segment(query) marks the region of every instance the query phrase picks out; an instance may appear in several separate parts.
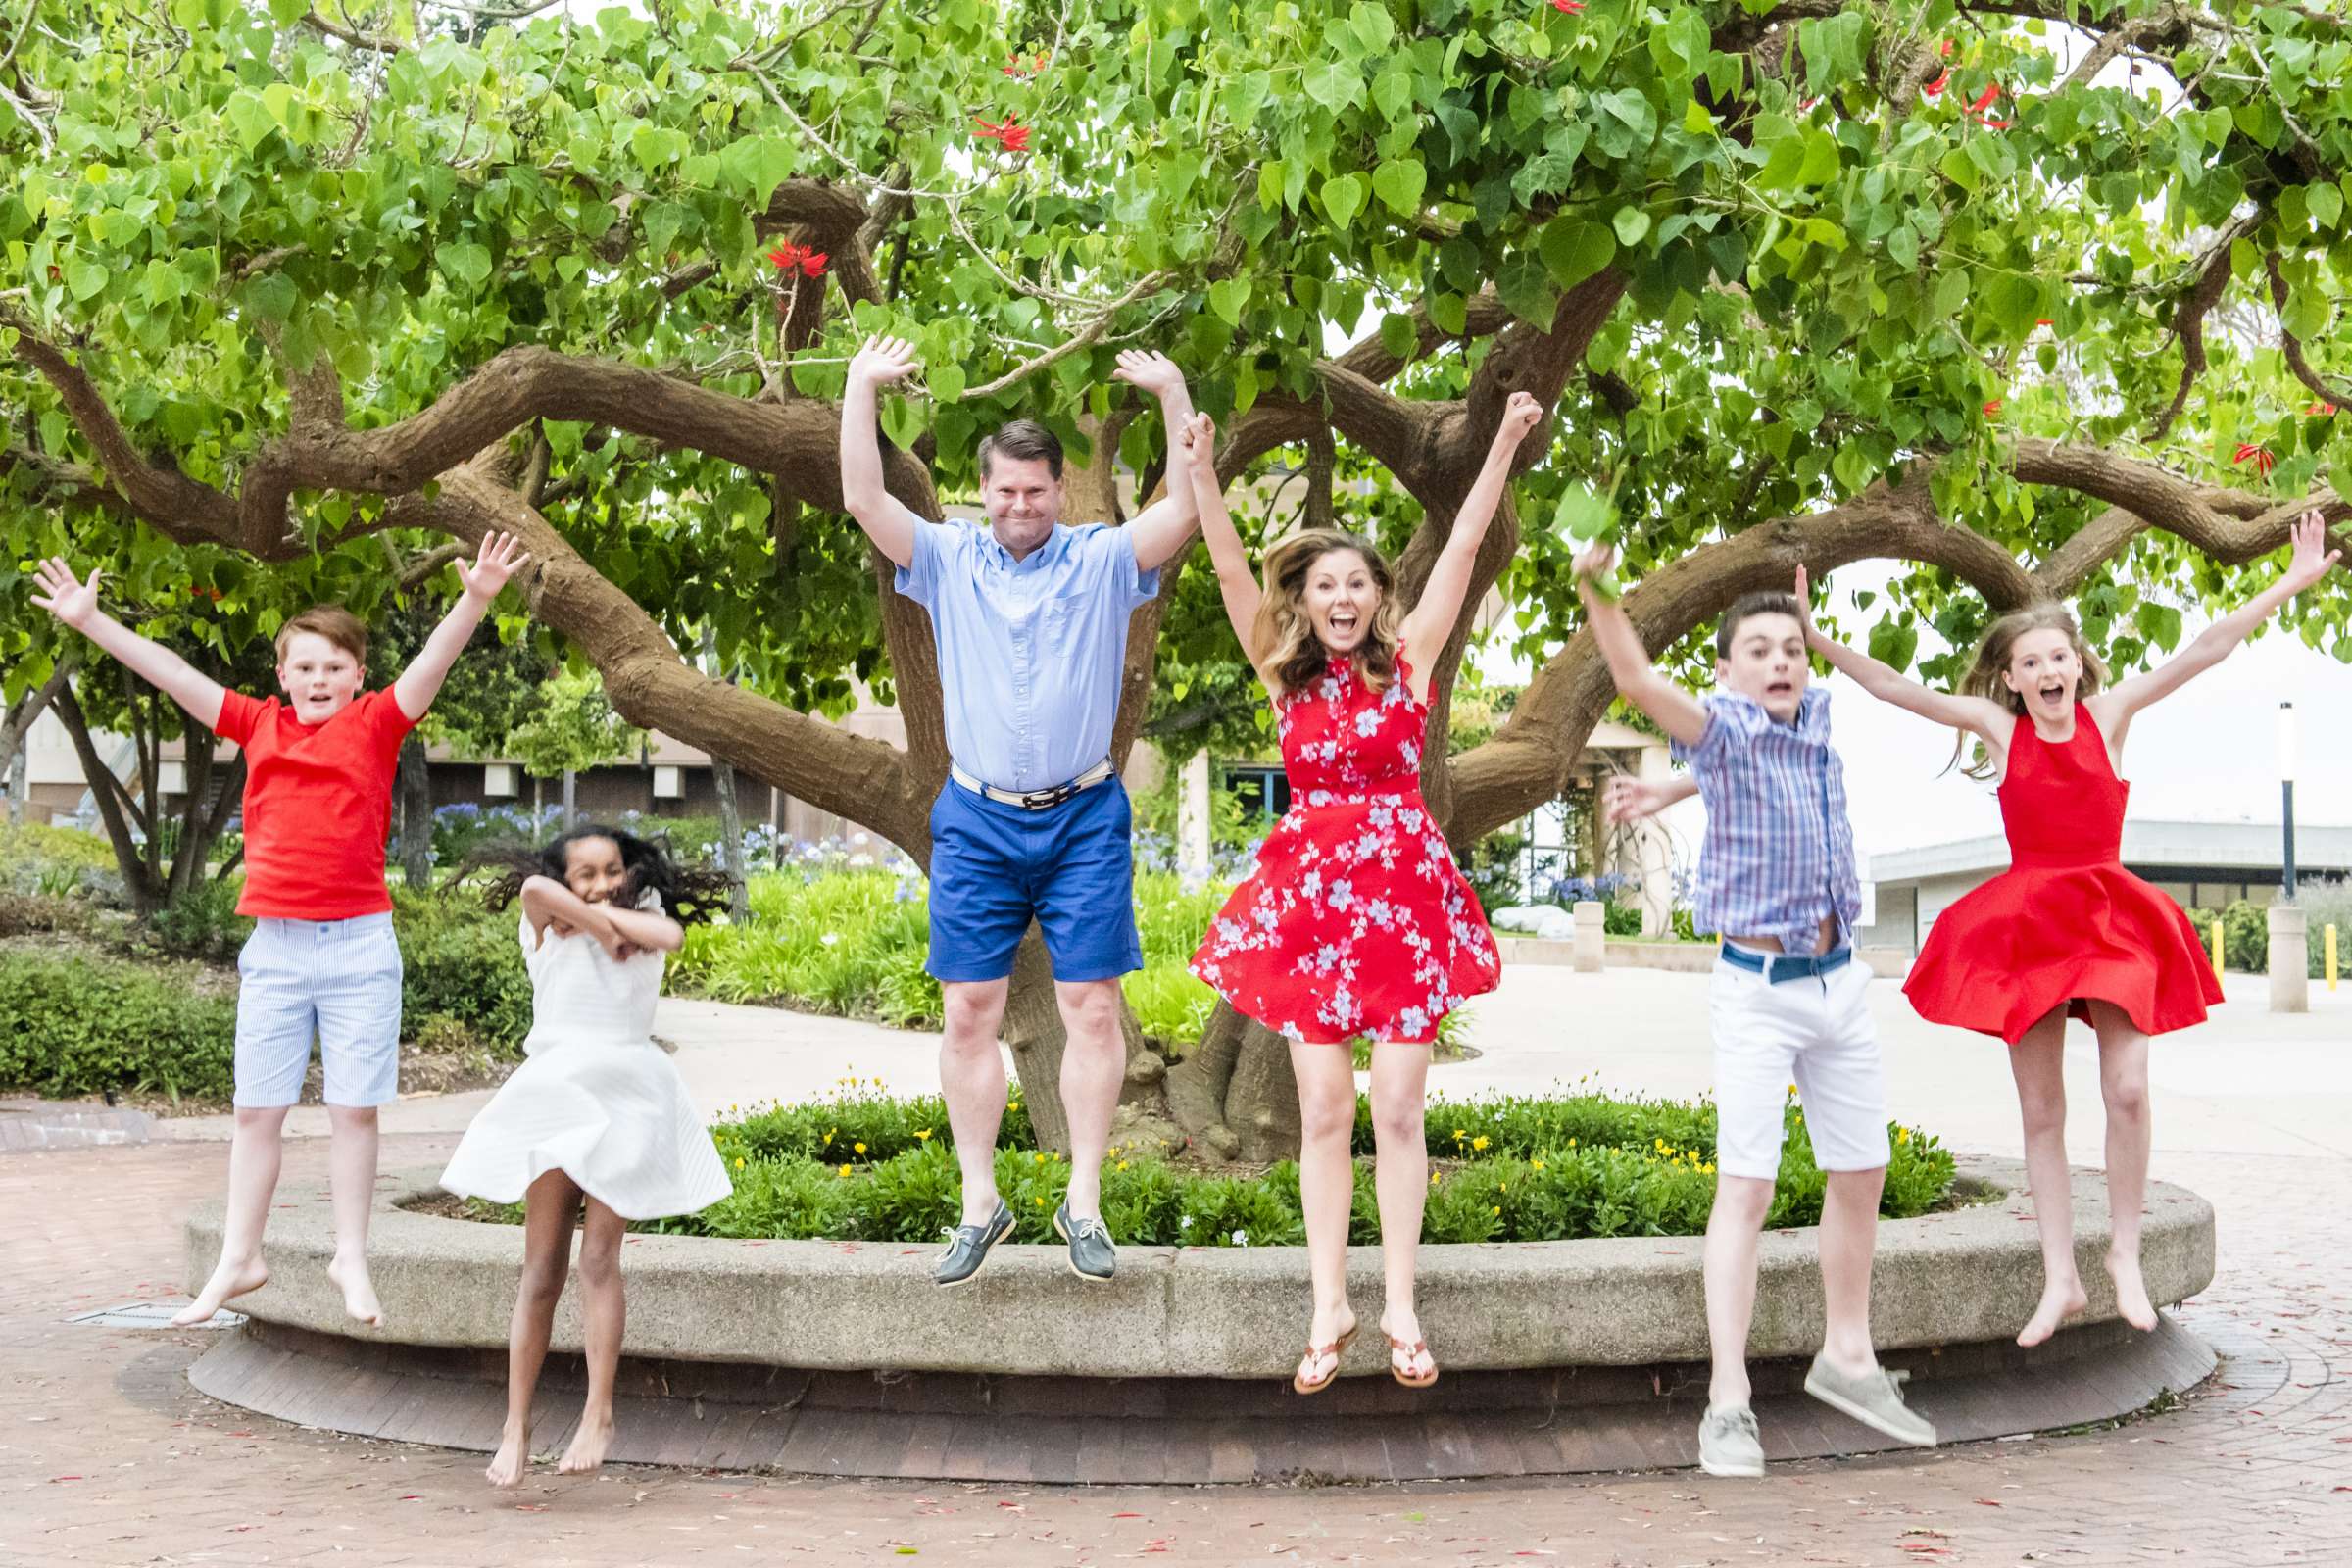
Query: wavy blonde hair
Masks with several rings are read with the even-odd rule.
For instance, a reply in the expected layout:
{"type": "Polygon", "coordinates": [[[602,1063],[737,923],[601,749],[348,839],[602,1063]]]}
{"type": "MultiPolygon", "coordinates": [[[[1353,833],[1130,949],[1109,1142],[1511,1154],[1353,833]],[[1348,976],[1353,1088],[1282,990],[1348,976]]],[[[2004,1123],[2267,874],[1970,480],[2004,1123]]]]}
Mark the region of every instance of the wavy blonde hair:
{"type": "Polygon", "coordinates": [[[1361,535],[1335,528],[1308,528],[1285,538],[1268,553],[1263,565],[1263,592],[1253,630],[1255,646],[1268,650],[1261,665],[1271,676],[1276,701],[1303,688],[1324,673],[1333,655],[1324,648],[1302,604],[1306,581],[1314,565],[1326,556],[1347,550],[1360,556],[1379,589],[1380,600],[1357,651],[1359,676],[1373,693],[1382,693],[1395,677],[1400,616],[1390,564],[1374,545],[1361,535]]]}
{"type": "MultiPolygon", "coordinates": [[[[2063,604],[2042,601],[2002,616],[1987,629],[1959,687],[1959,694],[1989,699],[2020,717],[2028,712],[2024,697],[2003,681],[2016,641],[2032,631],[2056,630],[2065,633],[2082,672],[2075,693],[2078,701],[2097,693],[2109,677],[2102,660],[2084,643],[2075,616],[2063,604]]],[[[1996,769],[1988,750],[1980,743],[1975,760],[1963,771],[1966,777],[1989,779],[1996,769]]],[[[1958,738],[1948,768],[1958,762],[1966,738],[1958,738]]]]}

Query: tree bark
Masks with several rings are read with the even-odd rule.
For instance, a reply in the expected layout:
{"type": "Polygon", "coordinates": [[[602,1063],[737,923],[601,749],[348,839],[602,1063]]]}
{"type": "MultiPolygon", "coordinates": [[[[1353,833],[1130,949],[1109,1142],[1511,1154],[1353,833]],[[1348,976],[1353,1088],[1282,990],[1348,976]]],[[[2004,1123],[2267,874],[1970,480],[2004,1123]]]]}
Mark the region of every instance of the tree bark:
{"type": "Polygon", "coordinates": [[[406,887],[419,892],[430,886],[432,865],[431,851],[433,813],[427,754],[423,739],[413,731],[405,739],[399,753],[396,779],[399,800],[398,828],[401,866],[406,887]]]}
{"type": "Polygon", "coordinates": [[[720,821],[720,859],[730,884],[730,919],[739,923],[749,918],[748,875],[743,839],[744,832],[733,767],[723,760],[713,758],[712,775],[720,821]]]}

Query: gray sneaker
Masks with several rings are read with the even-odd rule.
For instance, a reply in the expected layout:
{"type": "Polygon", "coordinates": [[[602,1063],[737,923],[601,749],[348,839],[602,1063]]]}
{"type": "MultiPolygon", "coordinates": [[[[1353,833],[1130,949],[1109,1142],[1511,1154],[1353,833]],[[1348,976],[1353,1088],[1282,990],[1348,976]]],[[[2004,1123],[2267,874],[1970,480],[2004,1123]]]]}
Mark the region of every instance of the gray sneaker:
{"type": "Polygon", "coordinates": [[[941,1287],[954,1287],[966,1282],[977,1272],[995,1245],[1012,1230],[1015,1216],[1001,1198],[994,1212],[986,1224],[956,1226],[949,1230],[950,1241],[937,1265],[934,1282],[941,1287]]]}
{"type": "Polygon", "coordinates": [[[1727,1478],[1760,1478],[1766,1473],[1757,1423],[1751,1407],[1744,1405],[1709,1406],[1699,1428],[1700,1468],[1707,1474],[1727,1478]]]}
{"type": "Polygon", "coordinates": [[[1814,1357],[1805,1382],[1805,1392],[1842,1413],[1898,1442],[1917,1446],[1935,1446],[1938,1439],[1932,1423],[1906,1406],[1898,1385],[1909,1375],[1875,1366],[1862,1375],[1845,1372],[1829,1361],[1825,1352],[1814,1357]]]}
{"type": "Polygon", "coordinates": [[[1055,1211],[1054,1221],[1055,1231],[1069,1244],[1069,1267],[1082,1279],[1099,1282],[1111,1280],[1114,1270],[1115,1252],[1109,1233],[1100,1218],[1072,1218],[1066,1200],[1055,1211]]]}

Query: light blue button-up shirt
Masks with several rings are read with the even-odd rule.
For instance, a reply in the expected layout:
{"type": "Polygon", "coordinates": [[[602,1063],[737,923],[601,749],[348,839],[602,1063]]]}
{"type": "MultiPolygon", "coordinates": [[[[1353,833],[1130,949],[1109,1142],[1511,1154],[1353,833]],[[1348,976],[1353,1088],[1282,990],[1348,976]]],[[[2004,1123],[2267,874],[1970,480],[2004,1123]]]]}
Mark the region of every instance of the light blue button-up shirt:
{"type": "Polygon", "coordinates": [[[1126,528],[1055,525],[1045,543],[1018,562],[985,524],[917,522],[912,564],[896,570],[897,591],[927,607],[935,632],[950,755],[967,774],[1001,790],[1043,790],[1067,782],[1106,759],[1115,720],[1130,616],[1157,594],[1158,570],[1141,571],[1126,528]]]}
{"type": "Polygon", "coordinates": [[[1672,757],[1690,765],[1707,814],[1692,913],[1697,929],[1735,936],[1777,938],[1788,954],[1812,954],[1819,946],[1821,921],[1834,915],[1840,941],[1848,940],[1860,913],[1859,883],[1841,761],[1831,741],[1829,692],[1816,685],[1806,690],[1792,723],[1778,723],[1757,701],[1735,692],[1715,692],[1702,699],[1708,722],[1696,746],[1673,742],[1672,757]]]}

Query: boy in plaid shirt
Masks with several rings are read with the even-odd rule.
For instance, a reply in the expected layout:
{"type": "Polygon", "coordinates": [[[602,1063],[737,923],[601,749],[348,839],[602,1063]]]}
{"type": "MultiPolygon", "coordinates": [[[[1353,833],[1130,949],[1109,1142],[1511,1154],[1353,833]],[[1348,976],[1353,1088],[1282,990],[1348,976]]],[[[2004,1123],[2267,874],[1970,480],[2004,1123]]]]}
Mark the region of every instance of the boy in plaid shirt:
{"type": "MultiPolygon", "coordinates": [[[[1708,809],[1693,920],[1724,937],[1709,995],[1718,1106],[1717,1190],[1706,1237],[1703,1269],[1713,1373],[1699,1439],[1701,1468],[1719,1476],[1761,1476],[1764,1462],[1744,1356],[1756,1298],[1758,1239],[1773,1200],[1782,1145],[1786,1084],[1794,1081],[1827,1191],[1819,1235],[1828,1333],[1804,1384],[1808,1394],[1901,1443],[1934,1446],[1934,1427],[1905,1405],[1895,1379],[1877,1364],[1869,1324],[1870,1280],[1880,1200],[1888,1154],[1884,1070],[1865,997],[1869,976],[1848,946],[1860,900],[1840,761],[1830,742],[1828,692],[1810,689],[1803,608],[1788,593],[1750,594],[1730,607],[1716,631],[1718,691],[1698,700],[1660,674],[1624,610],[1596,593],[1590,579],[1611,565],[1615,551],[1602,543],[1585,550],[1574,566],[1592,628],[1619,692],[1665,729],[1708,809]]],[[[1653,791],[1640,803],[1652,809],[1687,790],[1653,791]]]]}

